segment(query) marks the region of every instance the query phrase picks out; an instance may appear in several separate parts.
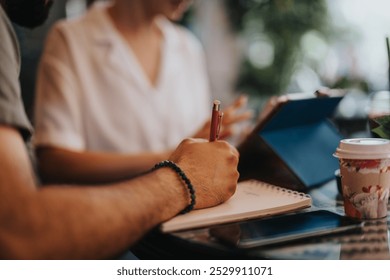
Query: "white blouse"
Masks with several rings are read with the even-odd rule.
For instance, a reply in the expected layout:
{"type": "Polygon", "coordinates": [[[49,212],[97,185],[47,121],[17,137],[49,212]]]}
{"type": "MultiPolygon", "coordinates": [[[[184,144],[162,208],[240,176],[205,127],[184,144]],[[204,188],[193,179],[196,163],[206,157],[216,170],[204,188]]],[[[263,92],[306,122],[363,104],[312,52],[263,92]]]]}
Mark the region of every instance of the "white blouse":
{"type": "Polygon", "coordinates": [[[165,19],[158,21],[164,37],[161,63],[156,86],[152,85],[134,55],[114,27],[106,11],[106,6],[95,5],[81,18],[56,24],[49,34],[39,68],[37,85],[35,115],[35,145],[48,145],[77,150],[123,152],[158,151],[175,147],[183,138],[191,136],[202,126],[209,116],[211,100],[203,52],[200,44],[191,33],[165,19]]]}

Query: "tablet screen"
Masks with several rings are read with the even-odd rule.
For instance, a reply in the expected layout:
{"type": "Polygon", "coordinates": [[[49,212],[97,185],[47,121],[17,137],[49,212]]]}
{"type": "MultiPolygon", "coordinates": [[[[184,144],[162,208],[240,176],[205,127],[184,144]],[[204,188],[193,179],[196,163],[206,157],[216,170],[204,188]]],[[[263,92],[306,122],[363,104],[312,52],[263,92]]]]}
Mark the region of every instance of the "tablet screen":
{"type": "Polygon", "coordinates": [[[329,211],[319,210],[318,211],[306,212],[273,217],[216,227],[210,229],[210,234],[221,241],[226,242],[239,248],[249,248],[266,245],[296,240],[304,238],[311,237],[357,229],[361,228],[363,222],[345,217],[329,211]]]}

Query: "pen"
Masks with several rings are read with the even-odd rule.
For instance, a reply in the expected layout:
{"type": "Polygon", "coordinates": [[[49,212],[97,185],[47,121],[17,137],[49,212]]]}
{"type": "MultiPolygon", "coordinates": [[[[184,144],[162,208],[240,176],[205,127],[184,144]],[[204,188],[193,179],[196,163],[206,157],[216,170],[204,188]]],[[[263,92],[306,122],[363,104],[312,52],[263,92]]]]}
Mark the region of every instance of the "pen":
{"type": "Polygon", "coordinates": [[[224,113],[220,112],[220,106],[221,102],[218,100],[214,100],[212,110],[211,120],[210,133],[209,141],[211,142],[217,140],[218,140],[219,132],[221,125],[223,114],[224,113]]]}

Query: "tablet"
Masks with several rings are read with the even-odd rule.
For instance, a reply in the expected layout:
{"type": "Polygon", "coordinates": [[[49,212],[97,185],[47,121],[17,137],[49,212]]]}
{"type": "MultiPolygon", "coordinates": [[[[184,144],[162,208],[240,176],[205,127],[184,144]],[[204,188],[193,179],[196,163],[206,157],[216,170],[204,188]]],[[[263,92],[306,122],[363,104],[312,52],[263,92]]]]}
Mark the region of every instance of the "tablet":
{"type": "Polygon", "coordinates": [[[210,228],[210,234],[221,242],[230,244],[238,248],[250,248],[299,240],[304,238],[320,236],[330,234],[356,230],[357,231],[361,230],[363,222],[356,220],[325,210],[316,210],[318,211],[304,212],[272,217],[256,220],[210,228]]]}
{"type": "Polygon", "coordinates": [[[240,154],[239,171],[245,179],[256,179],[276,185],[301,191],[317,186],[334,179],[334,172],[339,166],[338,160],[332,156],[343,136],[339,132],[330,120],[342,97],[338,95],[327,97],[318,98],[313,95],[297,94],[290,94],[281,97],[272,108],[266,109],[264,114],[252,132],[238,147],[240,154]]]}

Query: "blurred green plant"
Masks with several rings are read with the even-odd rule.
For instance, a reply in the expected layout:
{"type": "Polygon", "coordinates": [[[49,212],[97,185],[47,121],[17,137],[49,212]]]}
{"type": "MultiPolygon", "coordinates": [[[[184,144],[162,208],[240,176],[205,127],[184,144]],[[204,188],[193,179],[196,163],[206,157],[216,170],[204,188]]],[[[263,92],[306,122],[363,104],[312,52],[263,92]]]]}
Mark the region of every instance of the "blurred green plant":
{"type": "Polygon", "coordinates": [[[301,38],[310,31],[315,31],[325,39],[331,35],[327,6],[325,0],[225,0],[226,6],[233,30],[244,37],[244,41],[248,42],[248,52],[244,59],[237,83],[237,89],[251,94],[272,95],[284,93],[289,84],[296,65],[302,55],[301,38]]]}
{"type": "Polygon", "coordinates": [[[386,115],[387,116],[383,116],[375,118],[372,120],[377,126],[371,130],[374,134],[375,135],[381,138],[390,139],[390,116],[386,115]]]}

